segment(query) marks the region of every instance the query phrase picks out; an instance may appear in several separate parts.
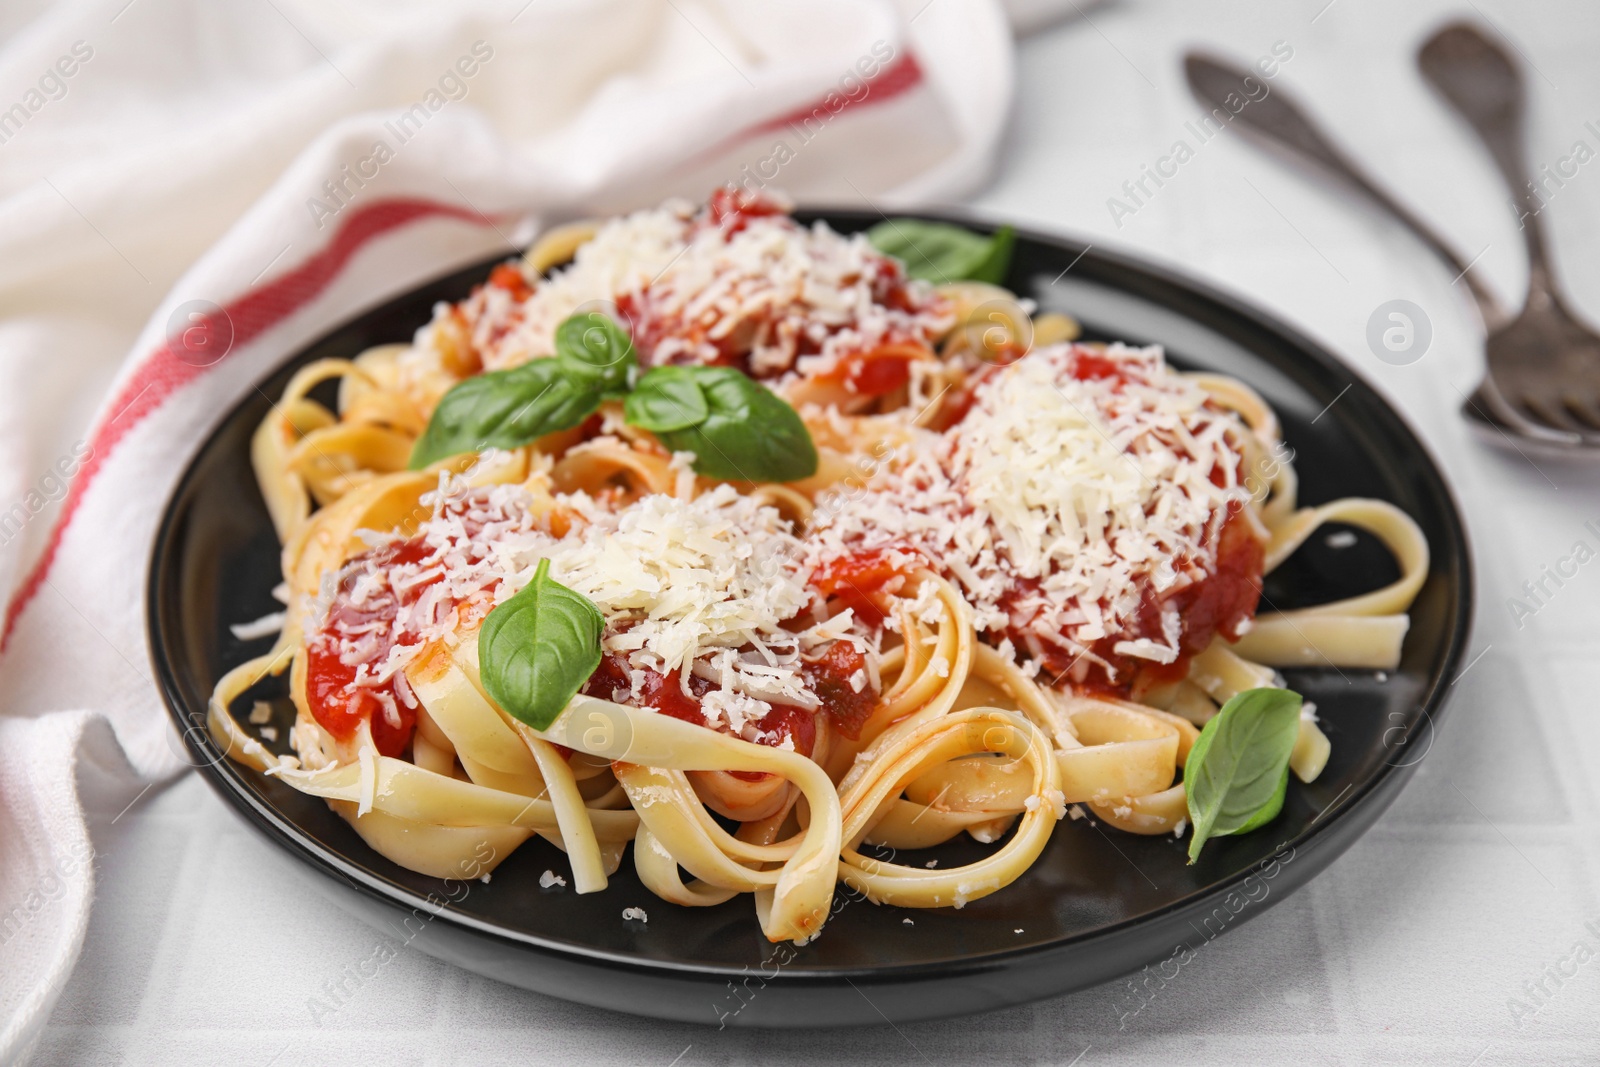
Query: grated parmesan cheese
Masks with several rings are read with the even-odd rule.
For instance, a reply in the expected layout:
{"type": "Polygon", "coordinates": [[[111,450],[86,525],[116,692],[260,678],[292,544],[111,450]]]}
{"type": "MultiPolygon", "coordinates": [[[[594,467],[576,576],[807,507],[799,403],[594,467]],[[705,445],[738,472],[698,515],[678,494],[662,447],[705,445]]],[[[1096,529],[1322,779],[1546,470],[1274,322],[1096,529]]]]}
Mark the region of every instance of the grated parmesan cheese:
{"type": "Polygon", "coordinates": [[[461,339],[471,346],[487,370],[503,369],[553,354],[556,326],[577,311],[600,308],[628,323],[644,364],[723,362],[729,352],[744,358],[750,374],[764,379],[793,371],[805,374],[825,373],[844,355],[908,338],[930,343],[954,323],[947,306],[922,282],[908,282],[897,264],[874,249],[863,234],[843,236],[819,222],[808,229],[783,214],[748,214],[720,222],[680,200],[611,220],[578,249],[571,264],[547,278],[527,277],[532,293],[521,299],[502,286],[484,285],[458,306],[442,305],[403,362],[435,361],[461,339]],[[905,288],[911,299],[885,304],[888,286],[905,288]]]}
{"type": "Polygon", "coordinates": [[[242,641],[255,640],[276,634],[283,628],[286,618],[285,611],[276,611],[246,623],[229,625],[230,630],[235,638],[242,641]]]}
{"type": "Polygon", "coordinates": [[[799,614],[810,602],[798,542],[777,510],[722,485],[689,502],[662,495],[647,496],[616,513],[592,513],[581,530],[550,548],[551,576],[591,599],[615,625],[604,640],[606,650],[627,655],[631,663],[663,674],[680,670],[685,693],[691,672],[717,681],[726,697],[712,706],[732,722],[764,716],[774,701],[816,708],[819,704],[800,674],[800,641],[781,624],[799,614]]]}
{"type": "Polygon", "coordinates": [[[1149,598],[1164,599],[1215,572],[1217,534],[1232,502],[1245,500],[1236,441],[1245,428],[1236,417],[1209,404],[1203,388],[1168,369],[1159,349],[1112,346],[1101,353],[1070,344],[1045,347],[988,376],[977,388],[967,417],[940,436],[923,430],[902,462],[879,473],[849,507],[819,511],[809,546],[813,566],[859,551],[884,551],[900,567],[927,562],[956,582],[974,608],[978,628],[996,638],[1016,632],[1028,657],[1038,660],[1050,645],[1074,659],[1115,669],[1090,648],[1108,638],[1116,655],[1168,664],[1179,656],[1183,622],[1171,605],[1162,606],[1158,634],[1141,631],[1141,610],[1149,598]],[[1116,369],[1114,375],[1076,377],[1077,362],[1090,356],[1116,369]]]}
{"type": "Polygon", "coordinates": [[[693,499],[653,494],[615,510],[581,493],[556,495],[556,507],[571,523],[566,536],[557,539],[533,509],[531,494],[516,485],[464,487],[442,478],[440,491],[423,498],[434,511],[417,532],[425,551],[394,558],[397,536],[368,534],[373,550],[351,560],[328,585],[330,596],[314,609],[310,630],[336,641],[340,660],[356,669],[350,688],[366,688],[387,720],[398,726],[401,706],[414,709],[418,704],[402,669],[430,643],[458,641],[458,634],[526,585],[542,558],[551,560],[551,577],[593,601],[609,622],[601,645],[628,665],[631,686],[609,694],[619,701],[638,700],[648,671],[664,676],[676,671],[687,696],[692,675],[716,686],[699,697],[707,724],[754,741],[766,739],[760,724],[778,703],[814,710],[821,706],[804,673],[804,653],[853,636],[848,612],[796,633],[785,625],[813,603],[800,543],[778,511],[723,484],[693,499]],[[336,608],[340,603],[363,609],[352,614],[336,608]]]}

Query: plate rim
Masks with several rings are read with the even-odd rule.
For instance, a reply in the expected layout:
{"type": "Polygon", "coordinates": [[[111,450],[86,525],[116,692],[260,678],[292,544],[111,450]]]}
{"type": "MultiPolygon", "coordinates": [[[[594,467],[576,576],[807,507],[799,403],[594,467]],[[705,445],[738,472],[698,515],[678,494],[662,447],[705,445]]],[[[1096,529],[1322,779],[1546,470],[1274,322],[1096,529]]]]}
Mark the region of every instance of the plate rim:
{"type": "MultiPolygon", "coordinates": [[[[403,912],[426,911],[467,932],[521,950],[659,978],[686,977],[720,980],[743,973],[731,964],[638,957],[506,928],[384,881],[306,835],[244,785],[244,770],[220,752],[205,726],[205,712],[186,710],[176,669],[168,654],[161,615],[163,563],[177,534],[180,503],[216,437],[256,398],[248,387],[201,434],[165,500],[148,559],[144,586],[146,643],[162,702],[199,774],[257,831],[320,873],[333,876],[369,898],[403,912]]],[[[1465,653],[1472,633],[1477,593],[1475,558],[1459,498],[1434,450],[1406,414],[1375,387],[1364,372],[1271,311],[1187,270],[1068,233],[1044,231],[971,209],[908,208],[903,216],[961,225],[985,233],[1010,225],[1019,240],[1049,246],[1156,282],[1168,289],[1213,305],[1295,349],[1295,363],[1307,362],[1322,375],[1347,380],[1392,420],[1425,464],[1429,482],[1447,505],[1438,517],[1459,568],[1448,590],[1455,604],[1440,665],[1416,699],[1423,720],[1435,733],[1450,704],[1449,680],[1465,653]]],[[[858,966],[786,964],[772,985],[812,987],[954,978],[991,971],[1017,962],[1069,953],[1159,922],[1164,917],[1224,898],[1256,874],[1256,863],[1138,916],[1049,941],[938,960],[858,966]]],[[[1278,844],[1277,854],[1321,851],[1338,827],[1376,801],[1383,801],[1362,828],[1332,854],[1336,857],[1369,830],[1413,774],[1422,757],[1412,764],[1382,764],[1297,835],[1278,844]]],[[[448,278],[488,267],[507,258],[505,253],[445,270],[359,307],[270,362],[250,383],[258,388],[306,352],[347,327],[448,278]]],[[[853,206],[807,201],[793,212],[800,219],[871,223],[887,216],[853,206]]],[[[1302,880],[1241,913],[1230,930],[1300,888],[1302,880]]],[[[1435,559],[1443,546],[1429,545],[1435,559]]]]}

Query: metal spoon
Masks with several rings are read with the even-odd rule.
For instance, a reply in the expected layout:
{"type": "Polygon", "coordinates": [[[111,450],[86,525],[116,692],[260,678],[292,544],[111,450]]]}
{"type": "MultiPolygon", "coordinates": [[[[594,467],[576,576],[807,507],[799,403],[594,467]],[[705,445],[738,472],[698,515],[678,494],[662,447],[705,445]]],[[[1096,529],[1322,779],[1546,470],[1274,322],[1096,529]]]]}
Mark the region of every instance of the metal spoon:
{"type": "Polygon", "coordinates": [[[1529,263],[1528,295],[1520,315],[1491,332],[1486,345],[1490,373],[1505,399],[1535,421],[1578,436],[1586,446],[1600,446],[1600,336],[1577,319],[1560,293],[1551,270],[1539,217],[1540,207],[1523,156],[1524,93],[1521,75],[1509,56],[1472,25],[1463,22],[1444,26],[1424,44],[1417,58],[1423,76],[1468,121],[1487,148],[1520,206],[1521,227],[1529,263]]]}
{"type": "MultiPolygon", "coordinates": [[[[1244,132],[1255,135],[1263,146],[1286,151],[1291,158],[1303,163],[1310,163],[1353,188],[1416,234],[1464,283],[1487,333],[1491,335],[1511,320],[1504,307],[1478,275],[1433,228],[1376,184],[1278,87],[1258,98],[1260,79],[1220,60],[1190,52],[1185,58],[1185,72],[1192,91],[1202,103],[1231,112],[1244,132]],[[1247,77],[1255,80],[1256,90],[1248,92],[1247,77]]],[[[1502,396],[1492,370],[1464,407],[1464,413],[1479,425],[1495,432],[1492,439],[1499,440],[1508,432],[1546,447],[1567,448],[1583,443],[1581,436],[1562,429],[1552,429],[1523,415],[1502,396]]]]}

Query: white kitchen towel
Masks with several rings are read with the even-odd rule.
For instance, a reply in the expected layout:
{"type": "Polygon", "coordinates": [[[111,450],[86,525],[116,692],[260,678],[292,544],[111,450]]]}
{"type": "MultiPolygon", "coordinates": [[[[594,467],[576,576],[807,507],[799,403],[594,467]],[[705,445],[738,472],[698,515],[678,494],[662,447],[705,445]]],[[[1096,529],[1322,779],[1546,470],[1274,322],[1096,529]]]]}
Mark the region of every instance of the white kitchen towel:
{"type": "Polygon", "coordinates": [[[78,953],[95,887],[80,793],[116,783],[127,800],[184,764],[149,672],[142,595],[152,534],[175,477],[215,419],[278,360],[355,311],[455,266],[514,247],[553,219],[650,205],[669,195],[703,196],[720,183],[785,190],[804,199],[887,205],[962,195],[980,182],[1000,143],[1012,89],[1010,28],[995,0],[501,0],[449,4],[280,0],[242,6],[191,0],[94,0],[34,11],[16,3],[0,16],[0,236],[0,595],[6,606],[0,668],[0,1063],[24,1058],[78,953]],[[196,310],[224,328],[189,346],[179,336],[196,310]]]}

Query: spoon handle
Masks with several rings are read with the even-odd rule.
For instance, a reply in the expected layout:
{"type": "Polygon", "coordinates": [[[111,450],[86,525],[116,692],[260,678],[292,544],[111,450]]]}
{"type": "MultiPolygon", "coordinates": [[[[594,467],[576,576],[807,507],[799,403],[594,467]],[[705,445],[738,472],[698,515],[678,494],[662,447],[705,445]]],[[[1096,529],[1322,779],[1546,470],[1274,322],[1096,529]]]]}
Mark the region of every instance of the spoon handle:
{"type": "Polygon", "coordinates": [[[1370,179],[1282,89],[1267,90],[1263,79],[1211,57],[1192,52],[1185,56],[1185,73],[1193,94],[1219,118],[1229,116],[1272,148],[1286,149],[1292,158],[1317,165],[1364,194],[1372,202],[1407,227],[1466,283],[1487,332],[1508,318],[1498,299],[1477,275],[1430,225],[1370,179]]]}
{"type": "Polygon", "coordinates": [[[1472,127],[1490,153],[1519,206],[1520,225],[1529,259],[1529,300],[1553,295],[1553,286],[1542,228],[1538,218],[1540,206],[1526,164],[1523,149],[1524,86],[1518,68],[1508,54],[1469,23],[1459,22],[1444,26],[1425,43],[1417,56],[1421,74],[1472,127]]]}

